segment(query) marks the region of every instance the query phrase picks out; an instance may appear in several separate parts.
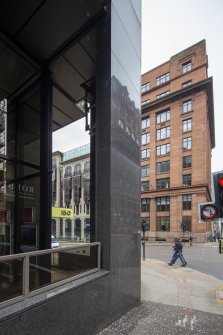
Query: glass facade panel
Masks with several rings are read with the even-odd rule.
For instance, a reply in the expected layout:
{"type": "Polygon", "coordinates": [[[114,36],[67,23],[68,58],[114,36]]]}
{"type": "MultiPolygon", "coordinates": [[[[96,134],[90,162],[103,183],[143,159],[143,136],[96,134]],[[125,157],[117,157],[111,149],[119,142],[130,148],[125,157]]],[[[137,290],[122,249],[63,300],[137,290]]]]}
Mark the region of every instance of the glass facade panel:
{"type": "Polygon", "coordinates": [[[19,165],[17,168],[18,181],[15,185],[15,197],[17,200],[17,223],[20,228],[19,251],[22,252],[34,251],[39,249],[39,242],[40,220],[40,174],[38,170],[25,166],[19,165]]]}
{"type": "Polygon", "coordinates": [[[1,303],[7,300],[18,297],[18,296],[22,296],[23,292],[23,261],[21,258],[20,260],[16,260],[0,261],[0,275],[1,279],[0,284],[0,303],[1,303]]]}
{"type": "Polygon", "coordinates": [[[22,97],[18,102],[16,99],[16,111],[19,115],[19,120],[16,134],[18,134],[19,138],[16,143],[16,154],[18,159],[34,164],[39,165],[40,163],[40,87],[38,86],[22,97]]]}
{"type": "Polygon", "coordinates": [[[80,147],[67,151],[63,154],[63,159],[64,161],[67,160],[85,155],[90,153],[90,144],[85,144],[87,145],[84,145],[80,147]]]}
{"type": "Polygon", "coordinates": [[[55,253],[42,255],[40,256],[30,257],[29,282],[30,291],[33,291],[72,277],[90,270],[97,268],[97,246],[82,247],[71,250],[63,250],[59,249],[55,253]],[[87,258],[83,263],[83,254],[87,258]]]}

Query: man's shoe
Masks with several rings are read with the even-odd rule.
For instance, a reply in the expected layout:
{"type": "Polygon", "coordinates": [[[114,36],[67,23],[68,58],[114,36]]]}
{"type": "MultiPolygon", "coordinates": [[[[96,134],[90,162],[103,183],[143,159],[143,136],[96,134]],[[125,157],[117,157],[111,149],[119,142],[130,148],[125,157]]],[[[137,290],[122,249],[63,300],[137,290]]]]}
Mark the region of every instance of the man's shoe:
{"type": "Polygon", "coordinates": [[[168,263],[169,266],[172,266],[172,263],[168,263]]]}
{"type": "Polygon", "coordinates": [[[181,267],[185,267],[187,263],[183,264],[182,263],[181,267]]]}

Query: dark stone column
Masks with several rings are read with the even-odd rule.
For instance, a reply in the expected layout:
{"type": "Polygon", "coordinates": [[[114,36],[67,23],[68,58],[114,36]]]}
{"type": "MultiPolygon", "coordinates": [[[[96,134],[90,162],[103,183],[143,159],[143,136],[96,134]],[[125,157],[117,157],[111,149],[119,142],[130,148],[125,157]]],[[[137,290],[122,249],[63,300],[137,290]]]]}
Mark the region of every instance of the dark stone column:
{"type": "Polygon", "coordinates": [[[140,12],[140,8],[134,9],[131,1],[122,2],[114,0],[106,9],[108,14],[98,23],[97,58],[97,70],[96,85],[97,89],[96,102],[96,127],[95,150],[95,206],[96,240],[102,241],[102,267],[112,272],[113,276],[110,284],[114,289],[110,303],[112,309],[112,299],[123,311],[140,300],[140,154],[141,126],[140,103],[140,22],[136,12],[140,12]]]}
{"type": "Polygon", "coordinates": [[[52,192],[51,186],[52,178],[52,85],[50,73],[48,69],[44,67],[42,70],[41,85],[41,100],[40,123],[40,164],[41,168],[40,179],[40,224],[39,241],[40,249],[46,249],[51,248],[51,230],[52,192]]]}

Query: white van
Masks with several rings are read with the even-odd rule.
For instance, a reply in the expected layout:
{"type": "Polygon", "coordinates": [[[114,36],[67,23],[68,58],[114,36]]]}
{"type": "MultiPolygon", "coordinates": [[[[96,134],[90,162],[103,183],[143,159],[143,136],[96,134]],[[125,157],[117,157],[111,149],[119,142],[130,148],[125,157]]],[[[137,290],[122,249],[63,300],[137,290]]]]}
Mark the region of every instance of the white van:
{"type": "Polygon", "coordinates": [[[54,235],[51,235],[51,248],[58,248],[60,246],[58,241],[57,240],[54,235]]]}

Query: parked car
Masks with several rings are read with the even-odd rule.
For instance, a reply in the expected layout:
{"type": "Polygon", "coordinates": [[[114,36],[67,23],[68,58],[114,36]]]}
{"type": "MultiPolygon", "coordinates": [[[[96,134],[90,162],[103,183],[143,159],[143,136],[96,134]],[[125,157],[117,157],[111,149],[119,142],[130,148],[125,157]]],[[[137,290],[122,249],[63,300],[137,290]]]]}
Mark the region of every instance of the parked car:
{"type": "Polygon", "coordinates": [[[58,241],[57,240],[54,235],[51,235],[51,248],[58,248],[60,246],[58,241]]]}

